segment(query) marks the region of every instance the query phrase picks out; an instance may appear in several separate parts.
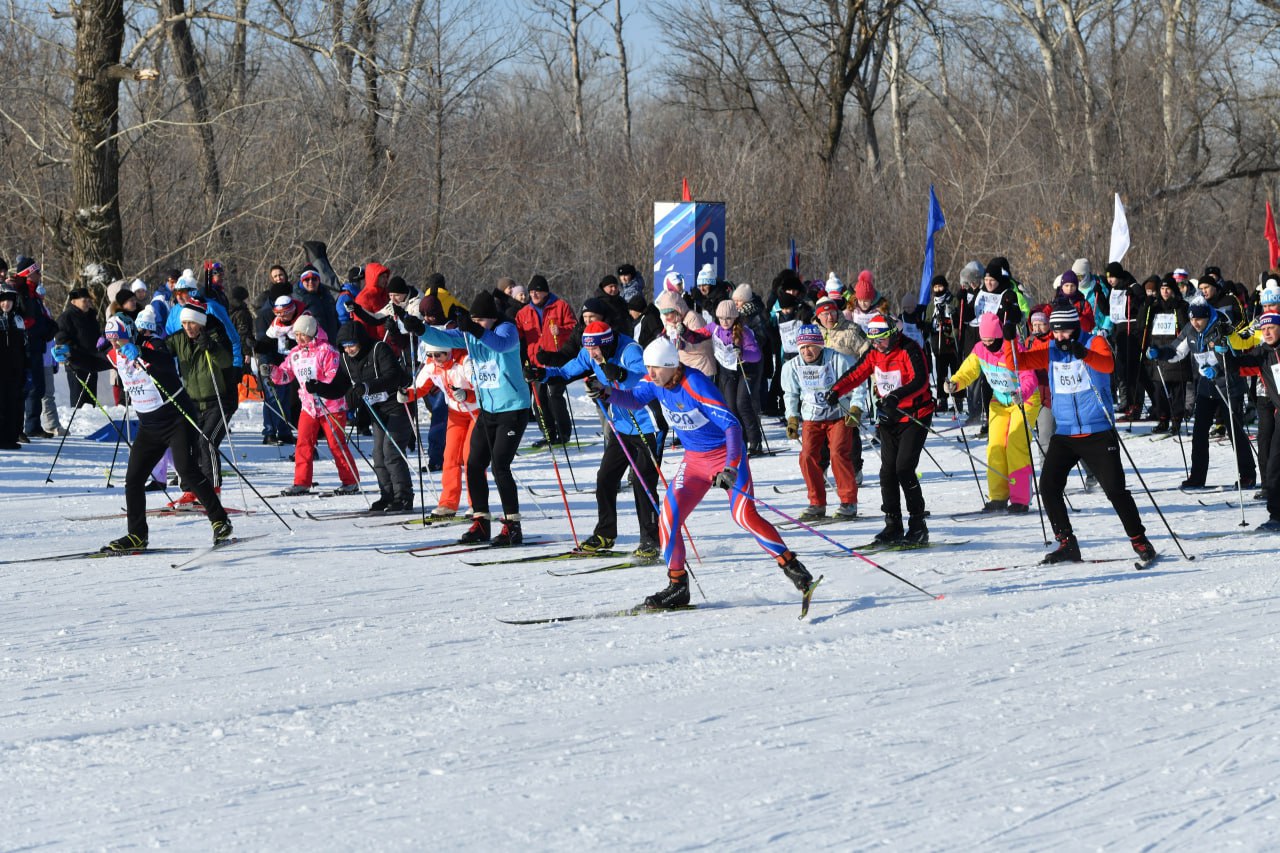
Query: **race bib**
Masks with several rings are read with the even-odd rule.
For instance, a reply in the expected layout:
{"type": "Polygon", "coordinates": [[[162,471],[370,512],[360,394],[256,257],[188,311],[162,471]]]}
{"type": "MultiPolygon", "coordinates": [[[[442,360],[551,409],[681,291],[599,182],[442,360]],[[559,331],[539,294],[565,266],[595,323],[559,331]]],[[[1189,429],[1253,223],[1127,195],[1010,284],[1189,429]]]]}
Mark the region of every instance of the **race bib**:
{"type": "Polygon", "coordinates": [[[1075,359],[1065,362],[1051,362],[1051,387],[1053,394],[1077,394],[1085,392],[1090,387],[1090,383],[1084,362],[1075,359]]]}
{"type": "Polygon", "coordinates": [[[367,395],[364,399],[370,405],[381,403],[386,401],[389,397],[388,392],[379,392],[379,393],[367,395]]]}
{"type": "Polygon", "coordinates": [[[1127,293],[1117,291],[1113,291],[1111,295],[1110,308],[1110,319],[1116,324],[1128,322],[1127,310],[1128,298],[1127,293]]]}
{"type": "Polygon", "coordinates": [[[739,356],[735,347],[731,344],[726,343],[717,336],[713,335],[715,357],[717,362],[728,370],[735,370],[738,366],[739,360],[739,356]]]}
{"type": "Polygon", "coordinates": [[[121,358],[115,365],[124,390],[128,394],[133,407],[139,412],[144,413],[158,410],[164,403],[161,393],[148,373],[135,363],[130,363],[121,358]]]}
{"type": "Polygon", "coordinates": [[[798,364],[798,376],[803,398],[810,400],[812,404],[821,408],[825,408],[825,395],[834,383],[835,379],[830,365],[820,364],[798,364]]]}
{"type": "Polygon", "coordinates": [[[481,389],[493,390],[500,388],[500,371],[496,359],[487,361],[472,361],[474,388],[481,389]]]}
{"type": "Polygon", "coordinates": [[[783,351],[790,354],[798,352],[797,338],[800,325],[799,320],[791,320],[793,321],[780,322],[778,326],[783,351]]]}
{"type": "MultiPolygon", "coordinates": [[[[1273,378],[1273,382],[1277,388],[1280,388],[1280,363],[1272,364],[1269,369],[1273,378]]],[[[1266,396],[1265,392],[1264,383],[1259,384],[1258,398],[1262,399],[1266,396]]]]}
{"type": "Polygon", "coordinates": [[[1193,355],[1194,360],[1198,367],[1213,366],[1217,366],[1217,354],[1211,350],[1202,353],[1198,353],[1193,355]]]}
{"type": "Polygon", "coordinates": [[[1172,336],[1177,333],[1176,324],[1176,315],[1172,313],[1163,313],[1157,315],[1153,321],[1151,332],[1153,336],[1172,336]]]}
{"type": "Polygon", "coordinates": [[[710,422],[700,409],[688,411],[671,410],[663,403],[661,407],[663,414],[670,425],[680,431],[694,431],[710,422]]]}
{"type": "Polygon", "coordinates": [[[873,382],[880,397],[886,396],[902,386],[902,373],[900,370],[888,371],[883,371],[877,367],[874,372],[873,382]]]}
{"type": "Polygon", "coordinates": [[[987,367],[982,371],[988,383],[995,392],[1005,398],[1013,397],[1019,386],[1017,378],[1013,372],[1007,368],[1001,367],[987,367]]]}
{"type": "Polygon", "coordinates": [[[293,364],[293,368],[296,379],[300,385],[304,384],[308,381],[317,378],[317,368],[315,356],[305,356],[294,359],[293,364]]]}

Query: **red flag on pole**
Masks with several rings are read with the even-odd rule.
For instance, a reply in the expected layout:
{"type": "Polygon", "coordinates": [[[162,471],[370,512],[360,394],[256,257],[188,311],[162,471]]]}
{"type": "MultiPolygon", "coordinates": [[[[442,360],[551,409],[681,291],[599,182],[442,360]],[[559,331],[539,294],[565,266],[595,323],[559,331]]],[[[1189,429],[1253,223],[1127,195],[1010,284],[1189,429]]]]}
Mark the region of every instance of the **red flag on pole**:
{"type": "Polygon", "coordinates": [[[691,202],[692,200],[687,178],[682,178],[682,202],[691,202]]]}
{"type": "Polygon", "coordinates": [[[1280,236],[1278,236],[1272,209],[1269,201],[1266,201],[1266,208],[1264,234],[1268,244],[1269,269],[1275,269],[1280,258],[1280,236]]]}

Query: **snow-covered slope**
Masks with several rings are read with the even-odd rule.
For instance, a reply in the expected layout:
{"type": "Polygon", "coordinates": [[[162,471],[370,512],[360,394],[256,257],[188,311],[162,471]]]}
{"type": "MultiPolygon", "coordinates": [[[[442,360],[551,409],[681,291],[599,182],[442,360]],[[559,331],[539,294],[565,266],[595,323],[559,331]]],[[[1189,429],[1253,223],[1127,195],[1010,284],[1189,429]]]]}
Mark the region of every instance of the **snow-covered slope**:
{"type": "MultiPolygon", "coordinates": [[[[979,490],[956,441],[932,439],[928,448],[953,477],[922,461],[933,538],[968,544],[871,558],[943,599],[934,600],[803,531],[786,539],[812,570],[826,574],[807,622],[797,621],[797,595],[770,560],[730,522],[722,495],[711,495],[689,524],[705,563],[693,565],[706,599],[698,611],[518,627],[497,620],[626,608],[666,583],[661,566],[558,579],[537,562],[473,568],[454,558],[377,553],[374,548],[448,540],[461,528],[423,533],[362,522],[298,520],[288,509],[360,508],[363,498],[277,500],[292,533],[248,495],[252,516],[234,519],[239,533],[273,535],[212,555],[187,573],[171,570],[172,555],[45,563],[40,556],[95,547],[124,532],[123,520],[68,521],[121,508],[122,488],[104,488],[113,446],[72,438],[47,485],[55,441],[0,455],[4,558],[29,560],[0,567],[0,848],[8,849],[550,849],[803,848],[925,850],[1020,849],[1275,849],[1280,846],[1277,617],[1276,539],[1264,535],[1195,540],[1206,531],[1244,530],[1234,496],[1154,492],[1195,561],[1184,561],[1130,474],[1150,534],[1166,560],[1141,573],[1129,561],[981,572],[972,569],[1034,563],[1046,549],[1037,515],[952,521],[949,516],[978,506],[979,490]]],[[[1076,480],[1070,493],[1085,558],[1132,556],[1120,526],[1101,494],[1083,495],[1076,480]]],[[[252,481],[269,496],[291,481],[292,466],[259,442],[255,405],[237,414],[236,451],[252,481]]],[[[1176,443],[1148,441],[1140,425],[1127,444],[1154,490],[1174,486],[1185,476],[1176,443]]],[[[866,542],[878,529],[877,456],[868,450],[861,519],[820,529],[848,546],[866,542]]],[[[804,494],[776,495],[770,485],[799,483],[794,450],[752,464],[761,498],[794,515],[804,494]]],[[[210,538],[203,518],[153,520],[153,547],[202,547],[210,538]]],[[[548,520],[525,492],[525,533],[569,538],[558,498],[538,498],[548,520]]],[[[519,457],[517,472],[525,486],[555,488],[547,454],[519,457]]],[[[575,450],[564,480],[591,489],[598,447],[575,450]]],[[[579,537],[595,522],[591,492],[570,496],[579,537]]],[[[1229,448],[1214,446],[1210,482],[1232,482],[1229,448]]],[[[623,548],[637,542],[629,494],[621,496],[623,548]]],[[[101,413],[80,412],[77,435],[106,423],[101,413]]],[[[598,424],[579,406],[580,437],[596,436],[598,424]]],[[[243,508],[247,500],[231,478],[225,503],[243,508]]],[[[318,484],[337,485],[331,462],[319,462],[318,484]]],[[[1247,501],[1249,527],[1266,518],[1261,503],[1247,501]]]]}

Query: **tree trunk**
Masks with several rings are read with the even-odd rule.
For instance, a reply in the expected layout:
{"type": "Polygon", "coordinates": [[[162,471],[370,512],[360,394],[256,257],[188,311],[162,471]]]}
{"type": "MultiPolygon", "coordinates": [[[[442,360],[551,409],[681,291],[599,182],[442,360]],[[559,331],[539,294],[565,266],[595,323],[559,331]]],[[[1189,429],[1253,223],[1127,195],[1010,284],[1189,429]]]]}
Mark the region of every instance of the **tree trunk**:
{"type": "Polygon", "coordinates": [[[414,0],[406,25],[401,48],[401,62],[396,74],[393,90],[393,100],[389,125],[393,135],[397,129],[404,112],[410,71],[414,66],[414,54],[420,22],[425,0],[414,0]]]}
{"type": "Polygon", "coordinates": [[[236,8],[235,13],[238,20],[234,28],[232,49],[233,105],[238,108],[245,105],[247,94],[247,25],[243,22],[247,19],[248,11],[248,0],[236,0],[236,8]]]}
{"type": "Polygon", "coordinates": [[[568,34],[571,56],[571,67],[573,91],[574,131],[576,144],[580,151],[585,149],[583,83],[583,75],[581,61],[579,6],[577,0],[568,0],[567,16],[568,34]]]}
{"type": "Polygon", "coordinates": [[[109,74],[109,69],[120,61],[124,37],[125,19],[122,0],[84,0],[73,7],[75,31],[75,77],[71,108],[71,144],[73,261],[77,274],[86,277],[86,269],[92,264],[102,265],[100,286],[123,275],[123,239],[119,205],[119,155],[115,135],[118,129],[119,79],[109,74]]]}
{"type": "MultiPolygon", "coordinates": [[[[222,207],[222,188],[213,129],[207,96],[199,71],[195,48],[187,20],[182,19],[173,21],[170,28],[170,38],[180,78],[186,93],[190,112],[201,151],[200,165],[202,188],[210,221],[217,221],[222,207]]],[[[230,231],[223,227],[218,236],[218,252],[225,254],[231,250],[230,231]]],[[[185,0],[166,0],[168,14],[174,17],[185,13],[185,0]]]]}
{"type": "Polygon", "coordinates": [[[346,23],[345,4],[344,0],[330,0],[332,54],[338,77],[338,88],[337,97],[339,106],[338,113],[341,122],[345,125],[348,119],[349,96],[353,70],[353,53],[350,48],[345,32],[346,23]]]}
{"type": "Polygon", "coordinates": [[[621,88],[623,134],[624,140],[624,152],[627,163],[632,163],[632,119],[629,86],[629,69],[623,33],[623,17],[621,7],[621,0],[615,0],[613,29],[618,57],[621,88]]]}

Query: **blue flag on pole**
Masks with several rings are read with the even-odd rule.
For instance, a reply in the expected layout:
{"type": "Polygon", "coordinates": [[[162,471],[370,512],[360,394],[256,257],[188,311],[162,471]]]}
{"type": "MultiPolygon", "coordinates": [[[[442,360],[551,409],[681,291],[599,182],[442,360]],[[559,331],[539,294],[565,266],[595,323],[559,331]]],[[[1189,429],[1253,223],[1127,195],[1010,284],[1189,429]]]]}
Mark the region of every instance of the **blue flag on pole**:
{"type": "Polygon", "coordinates": [[[930,284],[934,274],[935,259],[934,252],[934,234],[945,227],[945,219],[941,208],[935,194],[933,185],[929,186],[929,209],[924,261],[918,299],[918,304],[925,304],[929,301],[931,289],[930,284]]]}
{"type": "Polygon", "coordinates": [[[789,238],[789,257],[788,261],[789,269],[798,272],[799,260],[797,246],[794,238],[789,238]]]}

